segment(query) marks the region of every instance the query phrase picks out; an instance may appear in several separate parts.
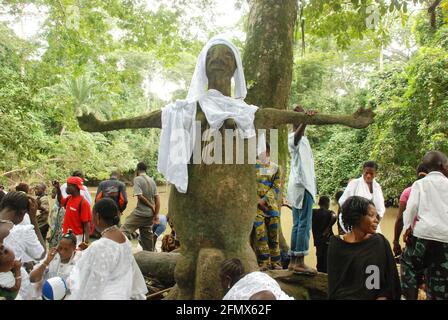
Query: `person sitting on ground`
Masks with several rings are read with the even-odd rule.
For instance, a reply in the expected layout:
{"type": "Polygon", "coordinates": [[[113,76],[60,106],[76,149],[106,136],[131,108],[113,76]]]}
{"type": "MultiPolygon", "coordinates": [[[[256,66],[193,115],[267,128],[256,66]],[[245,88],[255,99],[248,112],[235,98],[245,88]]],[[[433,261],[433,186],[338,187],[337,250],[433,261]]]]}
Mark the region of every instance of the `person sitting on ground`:
{"type": "Polygon", "coordinates": [[[225,260],[221,265],[219,275],[222,287],[226,293],[222,300],[266,300],[266,298],[274,298],[277,300],[294,300],[285,293],[284,293],[276,281],[264,272],[257,271],[246,274],[243,266],[240,260],[234,258],[225,260]]]}
{"type": "MultiPolygon", "coordinates": [[[[156,244],[159,237],[165,232],[167,224],[167,219],[166,215],[159,214],[157,219],[153,222],[152,231],[154,239],[153,242],[156,244]]],[[[154,248],[154,251],[156,251],[156,248],[154,248]]]]}
{"type": "Polygon", "coordinates": [[[97,202],[93,209],[93,220],[95,228],[100,232],[102,237],[98,240],[93,242],[82,254],[80,259],[77,262],[67,282],[71,292],[71,300],[116,300],[145,299],[145,296],[148,291],[142,274],[133,256],[131,243],[121,231],[118,225],[120,219],[119,214],[119,210],[116,204],[112,199],[104,198],[97,202]]]}
{"type": "Polygon", "coordinates": [[[329,299],[342,300],[384,300],[388,299],[399,300],[401,293],[399,276],[391,248],[389,243],[383,235],[376,232],[379,223],[377,211],[372,201],[360,196],[351,196],[342,204],[342,221],[347,232],[344,236],[333,236],[330,241],[328,252],[328,289],[329,299]]]}
{"type": "Polygon", "coordinates": [[[62,230],[64,234],[68,232],[70,228],[75,235],[79,246],[84,249],[88,246],[91,230],[92,232],[91,223],[92,218],[91,215],[91,209],[89,204],[81,194],[81,190],[83,190],[83,180],[79,177],[73,176],[67,179],[67,190],[68,196],[64,198],[58,181],[54,181],[52,185],[56,188],[58,202],[66,209],[64,219],[62,230]]]}
{"type": "Polygon", "coordinates": [[[40,183],[34,188],[38,207],[37,216],[38,223],[40,231],[44,240],[46,240],[47,234],[49,229],[48,218],[50,209],[49,208],[49,201],[48,197],[46,193],[46,186],[44,183],[40,183]]]}
{"type": "Polygon", "coordinates": [[[180,247],[180,243],[178,239],[177,238],[174,226],[174,224],[171,218],[167,214],[167,221],[170,227],[171,231],[171,233],[164,236],[162,240],[162,252],[170,252],[175,250],[179,248],[180,247]]]}
{"type": "Polygon", "coordinates": [[[13,251],[2,244],[0,244],[0,297],[3,297],[7,300],[14,300],[17,296],[21,287],[21,262],[15,259],[15,256],[13,251]]]}
{"type": "Polygon", "coordinates": [[[448,300],[448,187],[448,157],[440,151],[430,151],[423,157],[423,163],[429,172],[425,178],[418,180],[412,185],[412,190],[403,217],[406,248],[401,257],[400,265],[403,294],[407,300],[417,299],[419,281],[422,271],[425,273],[427,296],[428,300],[448,300]]]}
{"type": "Polygon", "coordinates": [[[44,281],[54,277],[60,277],[65,281],[67,280],[73,268],[82,253],[76,250],[77,241],[76,237],[70,229],[68,233],[63,235],[58,246],[50,249],[46,258],[38,265],[34,269],[30,274],[30,283],[37,283],[36,291],[41,293],[41,288],[44,281]]]}
{"type": "Polygon", "coordinates": [[[319,198],[319,209],[313,209],[312,225],[312,229],[314,244],[316,248],[317,264],[317,271],[325,273],[327,272],[327,256],[328,246],[330,239],[334,234],[332,228],[337,219],[336,215],[333,211],[329,210],[330,206],[330,198],[324,195],[319,198]]]}

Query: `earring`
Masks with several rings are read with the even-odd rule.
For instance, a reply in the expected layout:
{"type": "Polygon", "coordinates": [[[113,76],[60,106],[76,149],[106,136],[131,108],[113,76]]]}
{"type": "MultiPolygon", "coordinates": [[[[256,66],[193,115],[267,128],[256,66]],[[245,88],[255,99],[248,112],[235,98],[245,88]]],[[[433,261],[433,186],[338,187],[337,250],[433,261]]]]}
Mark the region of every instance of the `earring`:
{"type": "Polygon", "coordinates": [[[228,287],[229,290],[231,287],[229,282],[228,287]]]}

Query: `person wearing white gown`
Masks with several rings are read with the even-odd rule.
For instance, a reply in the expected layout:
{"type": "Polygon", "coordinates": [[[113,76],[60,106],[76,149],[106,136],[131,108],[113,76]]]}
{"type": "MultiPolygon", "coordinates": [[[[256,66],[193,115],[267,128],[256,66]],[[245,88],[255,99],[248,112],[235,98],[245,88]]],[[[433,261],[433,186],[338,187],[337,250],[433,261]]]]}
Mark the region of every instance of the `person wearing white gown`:
{"type": "Polygon", "coordinates": [[[117,226],[119,222],[119,210],[113,199],[105,198],[95,204],[93,211],[93,220],[95,227],[102,237],[98,240],[94,242],[85,250],[73,269],[68,279],[67,284],[71,292],[70,300],[117,300],[144,299],[147,292],[147,288],[142,274],[133,256],[131,244],[127,238],[120,230],[117,226]]]}
{"type": "MultiPolygon", "coordinates": [[[[338,202],[341,207],[348,198],[354,196],[358,196],[363,197],[373,202],[378,213],[379,218],[380,222],[386,211],[382,189],[379,183],[376,181],[375,177],[378,169],[378,165],[373,161],[366,161],[363,166],[363,172],[362,176],[357,179],[354,179],[350,181],[343,194],[340,198],[338,202]]],[[[342,229],[343,225],[341,219],[342,215],[339,215],[339,221],[342,229]]],[[[377,229],[377,233],[381,233],[380,223],[377,229]]],[[[346,229],[344,232],[348,232],[346,229]]]]}
{"type": "Polygon", "coordinates": [[[265,273],[257,271],[245,274],[244,268],[240,260],[235,258],[226,260],[221,264],[219,277],[223,288],[226,292],[226,293],[222,300],[294,300],[294,298],[289,296],[282,290],[277,282],[271,277],[265,273]]]}

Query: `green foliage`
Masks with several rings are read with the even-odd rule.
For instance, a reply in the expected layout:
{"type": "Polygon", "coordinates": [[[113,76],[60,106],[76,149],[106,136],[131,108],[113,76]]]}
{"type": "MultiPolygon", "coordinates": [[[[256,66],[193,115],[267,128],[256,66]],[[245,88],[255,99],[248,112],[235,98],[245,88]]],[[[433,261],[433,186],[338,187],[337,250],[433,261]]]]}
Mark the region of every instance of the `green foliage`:
{"type": "MultiPolygon", "coordinates": [[[[415,169],[424,154],[434,148],[448,153],[447,135],[448,131],[447,123],[448,53],[446,45],[448,37],[445,17],[439,9],[436,29],[430,27],[428,13],[422,12],[416,18],[412,32],[419,45],[418,51],[409,59],[387,60],[384,69],[380,71],[378,63],[379,50],[375,48],[375,39],[352,40],[345,50],[338,49],[340,44],[322,36],[309,35],[310,46],[306,55],[297,59],[291,104],[299,103],[308,108],[326,112],[350,113],[361,106],[374,108],[376,114],[375,123],[367,129],[356,131],[340,127],[312,127],[307,129],[307,134],[312,144],[314,152],[319,193],[332,195],[350,180],[360,175],[362,163],[369,159],[377,161],[380,167],[378,179],[383,187],[386,198],[399,196],[402,190],[415,180],[415,169]],[[358,51],[357,48],[369,48],[369,43],[373,45],[370,50],[358,51]],[[366,71],[370,74],[366,78],[366,71]]],[[[396,42],[401,37],[408,37],[407,32],[402,28],[404,32],[394,33],[396,42]]]]}

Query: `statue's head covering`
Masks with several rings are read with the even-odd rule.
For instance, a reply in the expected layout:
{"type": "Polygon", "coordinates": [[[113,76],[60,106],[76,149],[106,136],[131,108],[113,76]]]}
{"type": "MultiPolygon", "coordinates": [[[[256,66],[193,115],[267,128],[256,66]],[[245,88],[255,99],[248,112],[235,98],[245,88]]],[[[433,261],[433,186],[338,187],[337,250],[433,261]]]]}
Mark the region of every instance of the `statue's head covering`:
{"type": "Polygon", "coordinates": [[[200,96],[207,92],[208,84],[208,79],[206,73],[206,60],[207,54],[210,48],[216,45],[225,45],[231,49],[234,55],[236,63],[236,68],[233,77],[235,85],[233,98],[240,99],[245,99],[247,91],[242,62],[239,50],[231,41],[220,35],[218,35],[210,39],[203,48],[198,58],[196,66],[187,96],[187,100],[197,100],[199,96],[200,96]]]}

